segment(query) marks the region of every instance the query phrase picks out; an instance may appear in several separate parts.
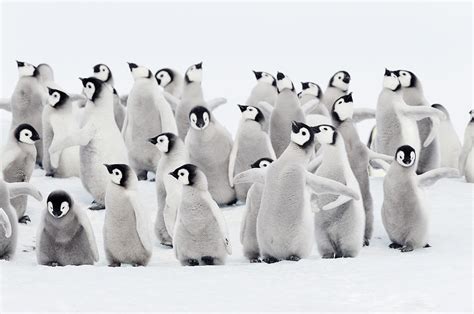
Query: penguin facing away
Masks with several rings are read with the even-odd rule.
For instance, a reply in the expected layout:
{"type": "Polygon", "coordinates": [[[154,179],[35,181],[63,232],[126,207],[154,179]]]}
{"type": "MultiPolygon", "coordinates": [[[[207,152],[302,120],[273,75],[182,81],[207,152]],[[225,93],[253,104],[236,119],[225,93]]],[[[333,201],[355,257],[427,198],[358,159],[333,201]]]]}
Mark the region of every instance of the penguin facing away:
{"type": "Polygon", "coordinates": [[[350,74],[346,71],[337,71],[330,79],[328,85],[324,93],[323,92],[322,103],[326,104],[325,105],[329,113],[331,110],[332,104],[340,97],[346,95],[348,91],[351,78],[350,74]]]}
{"type": "Polygon", "coordinates": [[[468,113],[470,113],[471,119],[466,127],[464,135],[464,142],[461,153],[459,159],[459,170],[462,176],[465,176],[466,182],[474,183],[474,122],[474,110],[472,110],[468,113]]]}
{"type": "Polygon", "coordinates": [[[446,115],[446,119],[441,121],[439,128],[438,137],[440,148],[440,166],[443,167],[458,168],[458,163],[462,148],[462,145],[451,121],[449,113],[445,107],[439,104],[433,104],[432,107],[441,111],[446,115]]]}

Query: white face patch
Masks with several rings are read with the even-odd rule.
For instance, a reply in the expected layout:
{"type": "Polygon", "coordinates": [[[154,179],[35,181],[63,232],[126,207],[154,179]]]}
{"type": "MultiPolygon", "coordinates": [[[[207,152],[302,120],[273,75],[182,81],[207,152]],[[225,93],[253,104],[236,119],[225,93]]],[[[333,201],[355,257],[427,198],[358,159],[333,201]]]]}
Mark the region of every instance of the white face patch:
{"type": "Polygon", "coordinates": [[[167,153],[169,149],[169,140],[167,136],[166,135],[162,135],[157,138],[157,142],[156,145],[159,150],[164,153],[167,153]]]}
{"type": "Polygon", "coordinates": [[[56,212],[54,212],[52,202],[48,202],[47,206],[48,208],[48,212],[55,218],[60,218],[66,215],[70,209],[68,202],[64,201],[61,204],[60,209],[60,213],[56,212]],[[60,215],[57,215],[58,214],[60,215]]]}
{"type": "Polygon", "coordinates": [[[197,127],[196,122],[197,124],[197,118],[196,114],[192,113],[190,116],[190,123],[193,128],[198,130],[201,128],[197,127]]]}
{"type": "Polygon", "coordinates": [[[32,131],[28,129],[24,129],[20,131],[19,140],[21,143],[30,144],[34,144],[34,141],[31,139],[32,135],[32,131]]]}
{"type": "Polygon", "coordinates": [[[23,66],[19,67],[18,66],[19,76],[22,77],[33,76],[34,72],[36,68],[32,65],[28,63],[25,62],[23,66]]]}
{"type": "Polygon", "coordinates": [[[335,130],[328,126],[323,126],[319,128],[320,132],[316,133],[315,136],[317,141],[322,144],[332,144],[334,140],[334,136],[335,130]]]}
{"type": "Polygon", "coordinates": [[[390,76],[384,76],[383,85],[383,87],[388,89],[392,90],[392,91],[397,89],[400,83],[398,77],[393,73],[392,72],[390,76]]]}
{"type": "Polygon", "coordinates": [[[259,167],[260,168],[264,168],[268,167],[271,163],[267,160],[262,160],[261,162],[260,160],[259,167]]]}
{"type": "Polygon", "coordinates": [[[122,178],[122,172],[118,169],[113,169],[112,173],[111,174],[111,178],[112,182],[118,185],[120,185],[122,178]]]}
{"type": "Polygon", "coordinates": [[[142,66],[138,66],[138,67],[132,69],[131,71],[132,75],[135,80],[141,78],[147,78],[149,75],[149,69],[146,68],[142,66]]]}
{"type": "Polygon", "coordinates": [[[293,84],[290,78],[286,76],[283,79],[279,80],[277,80],[277,87],[279,91],[281,91],[285,89],[289,89],[292,90],[293,88],[293,84]]]}
{"type": "Polygon", "coordinates": [[[402,87],[406,87],[410,86],[411,78],[412,78],[410,73],[406,71],[400,71],[399,74],[398,79],[400,82],[402,86],[402,87]]]}
{"type": "Polygon", "coordinates": [[[349,87],[349,84],[344,82],[343,81],[344,77],[344,73],[343,72],[339,72],[335,74],[332,85],[337,88],[343,91],[347,91],[349,87]]]}
{"type": "Polygon", "coordinates": [[[335,103],[334,107],[334,111],[335,111],[339,117],[340,121],[345,121],[347,119],[352,118],[354,109],[353,106],[353,102],[346,102],[342,99],[340,99],[335,103]]]}
{"type": "Polygon", "coordinates": [[[170,83],[171,83],[171,78],[168,72],[166,71],[161,71],[156,74],[156,79],[157,77],[160,81],[160,86],[165,87],[170,83]]]}
{"type": "Polygon", "coordinates": [[[95,92],[95,87],[93,83],[91,82],[87,82],[86,86],[83,88],[83,92],[88,99],[91,100],[92,100],[93,96],[95,92]]]}
{"type": "Polygon", "coordinates": [[[248,106],[244,112],[242,112],[242,115],[245,120],[255,120],[257,115],[258,115],[258,111],[255,107],[251,106],[248,106]]]}
{"type": "Polygon", "coordinates": [[[409,160],[408,162],[404,159],[406,159],[405,152],[401,151],[398,151],[396,155],[396,159],[399,164],[404,167],[410,167],[414,164],[416,156],[415,152],[413,151],[410,152],[409,160]]]}
{"type": "Polygon", "coordinates": [[[60,101],[60,97],[61,97],[59,93],[55,91],[50,95],[48,97],[47,103],[52,107],[53,107],[60,101]]]}
{"type": "Polygon", "coordinates": [[[189,80],[189,81],[194,82],[202,82],[202,68],[199,69],[194,65],[188,69],[186,73],[189,80]]]}
{"type": "Polygon", "coordinates": [[[269,74],[265,72],[261,72],[261,76],[259,80],[257,81],[261,82],[264,82],[270,84],[272,84],[274,80],[273,76],[272,76],[269,74]]]}
{"type": "Polygon", "coordinates": [[[291,141],[301,146],[302,146],[309,141],[311,136],[310,131],[306,128],[303,127],[299,129],[298,133],[291,132],[291,141]]]}
{"type": "Polygon", "coordinates": [[[470,113],[471,118],[474,118],[474,110],[472,110],[468,113],[470,113]]]}
{"type": "Polygon", "coordinates": [[[102,65],[100,65],[99,68],[99,72],[94,73],[94,77],[102,81],[106,81],[108,79],[109,75],[109,70],[106,66],[102,65]]]}
{"type": "Polygon", "coordinates": [[[189,172],[185,169],[180,169],[178,172],[178,180],[181,184],[186,185],[190,184],[189,183],[189,172]]]}
{"type": "Polygon", "coordinates": [[[320,93],[320,89],[318,85],[315,84],[310,82],[308,85],[309,85],[309,87],[303,90],[302,89],[301,95],[309,95],[317,97],[320,93]]]}

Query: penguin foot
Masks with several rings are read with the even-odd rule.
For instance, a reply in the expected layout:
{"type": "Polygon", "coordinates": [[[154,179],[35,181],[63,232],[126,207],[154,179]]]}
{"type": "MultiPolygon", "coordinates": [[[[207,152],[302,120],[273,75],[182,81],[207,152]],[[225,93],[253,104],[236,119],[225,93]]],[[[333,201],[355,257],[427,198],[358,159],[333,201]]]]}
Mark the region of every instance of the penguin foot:
{"type": "Polygon", "coordinates": [[[187,261],[186,259],[186,264],[189,266],[197,266],[199,265],[199,261],[196,259],[188,259],[187,261]]]}
{"type": "Polygon", "coordinates": [[[299,256],[295,255],[290,255],[287,259],[287,260],[292,261],[299,261],[301,258],[299,256]]]}
{"type": "Polygon", "coordinates": [[[262,261],[268,264],[270,264],[275,263],[281,261],[277,259],[274,257],[268,256],[264,258],[263,259],[262,261]]]}
{"type": "Polygon", "coordinates": [[[46,172],[45,175],[47,177],[54,177],[54,172],[46,172]]]}
{"type": "Polygon", "coordinates": [[[251,264],[252,263],[259,263],[263,262],[259,259],[261,258],[256,257],[258,258],[253,258],[249,260],[251,264]]]}
{"type": "Polygon", "coordinates": [[[142,264],[138,263],[134,263],[133,262],[132,267],[136,267],[145,266],[142,264]]]}
{"type": "Polygon", "coordinates": [[[402,245],[401,245],[397,243],[394,242],[390,244],[389,247],[389,248],[394,249],[398,249],[402,248],[402,245]]]}
{"type": "Polygon", "coordinates": [[[224,205],[227,206],[231,206],[237,203],[238,199],[236,197],[235,199],[231,201],[224,205]]]}
{"type": "Polygon", "coordinates": [[[363,242],[363,246],[369,246],[370,244],[370,240],[365,238],[363,242]]]}
{"type": "Polygon", "coordinates": [[[99,203],[94,200],[90,206],[87,208],[90,210],[103,210],[105,209],[105,205],[99,203]]]}
{"type": "Polygon", "coordinates": [[[431,248],[431,245],[427,243],[424,247],[425,248],[431,248]]]}
{"type": "Polygon", "coordinates": [[[107,266],[110,267],[120,267],[121,265],[121,263],[119,262],[112,262],[112,263],[107,266]]]}
{"type": "Polygon", "coordinates": [[[55,267],[59,266],[59,263],[57,262],[50,262],[46,264],[48,265],[47,266],[55,267]]]}
{"type": "Polygon", "coordinates": [[[214,265],[214,258],[210,256],[204,256],[202,257],[201,258],[202,262],[206,265],[214,265]]]}
{"type": "Polygon", "coordinates": [[[149,180],[151,182],[155,182],[156,180],[156,178],[154,177],[149,180]]]}
{"type": "Polygon", "coordinates": [[[137,172],[137,177],[139,181],[142,181],[147,180],[147,171],[143,171],[138,173],[137,172]]]}
{"type": "Polygon", "coordinates": [[[331,259],[335,258],[335,254],[333,253],[325,253],[327,254],[323,254],[322,257],[324,259],[331,259]]]}
{"type": "Polygon", "coordinates": [[[31,220],[29,216],[27,215],[25,215],[21,217],[18,221],[19,223],[26,224],[29,222],[31,222],[31,220]]]}
{"type": "Polygon", "coordinates": [[[411,246],[405,246],[401,248],[400,251],[403,252],[409,252],[413,251],[414,248],[411,246]]]}

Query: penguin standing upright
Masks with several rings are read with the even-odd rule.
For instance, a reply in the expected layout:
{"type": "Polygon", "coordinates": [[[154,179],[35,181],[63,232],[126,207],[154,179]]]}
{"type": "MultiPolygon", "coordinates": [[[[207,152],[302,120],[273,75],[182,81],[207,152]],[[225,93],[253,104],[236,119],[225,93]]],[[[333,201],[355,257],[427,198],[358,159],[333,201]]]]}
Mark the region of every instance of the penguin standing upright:
{"type": "Polygon", "coordinates": [[[461,175],[465,176],[466,182],[474,183],[474,122],[474,110],[472,110],[468,113],[470,113],[471,119],[466,127],[464,135],[464,144],[462,148],[462,151],[459,158],[459,163],[458,165],[461,175]]]}
{"type": "Polygon", "coordinates": [[[303,105],[310,101],[314,100],[318,100],[318,106],[307,114],[317,114],[326,116],[330,118],[329,112],[327,108],[322,101],[323,95],[322,91],[319,85],[312,82],[302,82],[302,91],[298,93],[298,97],[300,101],[301,105],[303,105]]]}
{"type": "Polygon", "coordinates": [[[440,166],[443,167],[458,168],[459,157],[461,153],[462,149],[462,145],[451,121],[449,113],[445,107],[439,104],[433,104],[432,107],[441,111],[446,115],[446,119],[441,121],[439,128],[438,137],[440,148],[440,166]]]}
{"type": "Polygon", "coordinates": [[[345,71],[338,71],[332,76],[324,93],[322,99],[322,103],[324,103],[329,113],[331,110],[331,108],[334,103],[336,99],[347,94],[349,88],[349,84],[351,80],[351,77],[349,73],[345,71]]]}
{"type": "Polygon", "coordinates": [[[181,98],[183,90],[184,80],[183,76],[177,71],[173,69],[167,68],[162,68],[155,73],[155,78],[159,86],[163,87],[164,91],[170,94],[179,100],[181,98]]]}
{"type": "Polygon", "coordinates": [[[264,117],[263,124],[263,130],[268,133],[271,111],[266,110],[265,106],[262,106],[262,102],[268,103],[271,106],[275,106],[275,102],[278,94],[277,89],[276,79],[270,74],[266,72],[260,71],[253,71],[254,74],[257,81],[256,85],[252,89],[248,98],[247,97],[246,105],[252,106],[260,109],[264,117]]]}

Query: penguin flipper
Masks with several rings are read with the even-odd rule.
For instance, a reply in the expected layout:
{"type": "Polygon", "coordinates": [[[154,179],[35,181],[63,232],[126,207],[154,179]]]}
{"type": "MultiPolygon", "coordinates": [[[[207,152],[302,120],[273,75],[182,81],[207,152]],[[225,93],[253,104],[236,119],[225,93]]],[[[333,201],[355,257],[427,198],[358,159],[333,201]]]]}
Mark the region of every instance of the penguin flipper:
{"type": "Polygon", "coordinates": [[[449,168],[445,167],[443,168],[439,168],[428,171],[422,174],[417,176],[418,180],[418,185],[421,187],[425,187],[430,186],[437,182],[439,180],[443,178],[458,178],[460,175],[458,170],[454,168],[449,168]]]}
{"type": "Polygon", "coordinates": [[[312,111],[319,105],[320,101],[320,100],[316,98],[309,101],[302,105],[301,108],[303,112],[304,115],[306,115],[312,111]]]}
{"type": "MultiPolygon", "coordinates": [[[[69,147],[76,146],[83,146],[87,145],[94,136],[96,132],[96,128],[90,123],[88,123],[82,128],[52,143],[49,150],[51,156],[57,153],[61,153],[65,149],[69,147]]],[[[53,167],[58,167],[52,163],[53,167]]]]}
{"type": "Polygon", "coordinates": [[[93,254],[94,260],[96,263],[99,259],[99,254],[95,237],[90,221],[87,216],[83,209],[79,208],[76,211],[76,215],[80,224],[82,225],[87,235],[88,240],[93,254]]]}
{"type": "Polygon", "coordinates": [[[224,245],[228,255],[232,255],[232,248],[228,231],[226,222],[223,215],[222,211],[209,193],[204,193],[204,197],[206,201],[209,205],[213,215],[219,227],[223,240],[224,245]]]}
{"type": "Polygon", "coordinates": [[[16,182],[12,183],[7,183],[7,185],[9,192],[10,199],[14,198],[21,195],[28,195],[34,198],[39,201],[42,201],[43,199],[42,195],[38,189],[30,183],[26,182],[16,182]]]}
{"type": "Polygon", "coordinates": [[[177,107],[180,101],[180,100],[173,95],[167,92],[168,91],[163,91],[163,95],[166,100],[170,105],[173,110],[176,110],[177,107]]]}
{"type": "Polygon", "coordinates": [[[145,249],[150,252],[152,251],[151,229],[148,223],[151,220],[142,212],[145,208],[141,203],[138,196],[136,192],[130,191],[126,192],[134,211],[136,222],[136,227],[137,233],[142,244],[145,249]]]}
{"type": "Polygon", "coordinates": [[[309,173],[314,173],[321,164],[323,159],[323,155],[321,154],[319,155],[318,155],[312,160],[310,162],[307,167],[307,171],[311,172],[309,173]]]}
{"type": "Polygon", "coordinates": [[[240,173],[235,176],[233,180],[234,184],[249,183],[260,183],[264,184],[265,182],[266,168],[253,168],[248,170],[247,170],[240,173]]]}
{"type": "Polygon", "coordinates": [[[212,99],[206,102],[207,106],[207,107],[211,112],[218,108],[220,106],[226,103],[227,103],[227,99],[222,97],[217,98],[213,99],[212,99]]]}
{"type": "Polygon", "coordinates": [[[371,108],[354,108],[353,116],[352,118],[355,123],[358,123],[365,120],[370,119],[375,119],[376,114],[376,110],[371,108]]]}
{"type": "Polygon", "coordinates": [[[390,168],[390,163],[389,165],[386,161],[379,159],[371,159],[370,162],[371,166],[376,168],[380,168],[384,170],[387,173],[390,168]]]}
{"type": "Polygon", "coordinates": [[[369,148],[366,148],[366,149],[368,153],[369,160],[373,160],[377,159],[386,161],[391,162],[395,159],[391,156],[380,153],[378,153],[374,151],[369,148]]]}
{"type": "Polygon", "coordinates": [[[5,237],[8,238],[10,238],[12,233],[12,228],[11,223],[7,215],[3,209],[4,208],[0,208],[0,226],[3,228],[5,237]]]}
{"type": "Polygon", "coordinates": [[[436,136],[437,135],[440,123],[440,120],[446,120],[446,115],[442,111],[428,106],[410,106],[406,105],[402,111],[404,115],[417,121],[427,118],[430,118],[432,124],[430,132],[423,144],[423,148],[429,146],[436,136]]]}
{"type": "MultiPolygon", "coordinates": [[[[229,183],[231,187],[234,187],[234,175],[235,165],[238,149],[239,144],[238,146],[239,141],[237,137],[233,143],[229,158],[228,171],[228,175],[229,183]]],[[[239,133],[238,131],[237,134],[239,133]]]]}
{"type": "Polygon", "coordinates": [[[338,195],[347,196],[351,199],[359,200],[361,196],[357,192],[343,184],[339,182],[313,174],[307,171],[306,172],[306,183],[311,189],[314,194],[331,194],[338,195]]]}
{"type": "Polygon", "coordinates": [[[0,99],[0,109],[4,109],[3,110],[11,112],[11,100],[8,98],[4,98],[0,99]]]}

